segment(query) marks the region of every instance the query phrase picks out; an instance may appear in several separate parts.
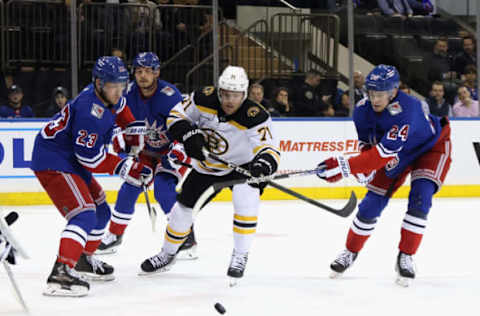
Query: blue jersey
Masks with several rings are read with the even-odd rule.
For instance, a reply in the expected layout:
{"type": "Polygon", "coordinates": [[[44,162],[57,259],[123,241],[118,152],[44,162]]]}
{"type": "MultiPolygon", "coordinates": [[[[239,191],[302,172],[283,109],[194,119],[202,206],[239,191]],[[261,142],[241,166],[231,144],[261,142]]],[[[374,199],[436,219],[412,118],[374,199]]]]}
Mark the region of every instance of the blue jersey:
{"type": "Polygon", "coordinates": [[[385,109],[380,113],[376,113],[373,109],[369,100],[365,99],[358,102],[354,110],[353,117],[359,140],[376,146],[381,156],[385,158],[388,157],[397,158],[385,165],[386,171],[386,175],[392,178],[397,176],[410,164],[421,155],[431,149],[440,136],[441,131],[440,118],[436,116],[424,113],[421,103],[417,98],[410,96],[399,90],[397,95],[385,109]]]}
{"type": "Polygon", "coordinates": [[[0,106],[0,117],[3,118],[17,118],[34,117],[33,109],[29,106],[22,105],[19,109],[15,109],[7,105],[3,105],[5,106],[0,106]]]}
{"type": "Polygon", "coordinates": [[[95,93],[94,86],[90,84],[72,101],[68,104],[48,122],[36,136],[32,157],[31,169],[35,171],[48,170],[54,170],[77,174],[88,180],[92,174],[83,166],[94,169],[107,158],[107,144],[110,143],[117,114],[121,112],[127,104],[123,96],[119,102],[110,109],[105,106],[95,93]]]}
{"type": "Polygon", "coordinates": [[[148,98],[144,98],[141,94],[140,90],[135,82],[130,84],[126,95],[127,103],[132,113],[136,120],[146,120],[147,128],[146,149],[153,151],[163,151],[168,147],[172,140],[170,136],[167,132],[166,120],[172,108],[183,100],[182,96],[178,89],[173,85],[163,80],[157,80],[157,88],[154,94],[148,98]]]}

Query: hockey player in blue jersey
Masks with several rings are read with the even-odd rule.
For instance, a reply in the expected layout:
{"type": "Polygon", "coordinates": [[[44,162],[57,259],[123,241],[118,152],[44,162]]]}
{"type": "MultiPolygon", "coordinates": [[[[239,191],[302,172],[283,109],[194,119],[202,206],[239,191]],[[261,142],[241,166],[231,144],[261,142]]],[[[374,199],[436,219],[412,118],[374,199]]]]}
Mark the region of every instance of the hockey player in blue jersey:
{"type": "Polygon", "coordinates": [[[398,284],[406,287],[415,276],[413,257],[420,245],[427,223],[427,216],[432,204],[432,198],[442,184],[448,172],[451,160],[450,128],[447,118],[441,118],[424,113],[419,100],[399,90],[399,74],[394,66],[380,65],[372,70],[366,79],[366,87],[368,91],[368,97],[358,102],[354,110],[353,117],[361,147],[361,154],[347,159],[341,156],[328,159],[319,164],[318,176],[326,181],[335,182],[352,174],[356,176],[358,180],[367,184],[368,191],[365,197],[359,205],[359,209],[348,232],[346,249],[331,263],[332,277],[339,276],[352,265],[366,241],[372,233],[379,217],[392,195],[402,184],[409,173],[411,177],[411,186],[407,211],[403,220],[396,266],[398,284]]]}
{"type": "MultiPolygon", "coordinates": [[[[126,96],[128,104],[136,120],[147,120],[147,133],[145,150],[139,154],[140,161],[154,169],[154,195],[165,214],[169,213],[176,200],[176,194],[175,187],[187,170],[187,167],[175,164],[174,160],[190,163],[190,158],[184,153],[182,144],[173,143],[171,138],[166,129],[166,120],[171,109],[176,105],[182,102],[182,96],[175,86],[159,78],[160,72],[160,62],[156,54],[151,52],[145,52],[137,55],[132,62],[136,82],[130,83],[126,96]]],[[[121,244],[124,232],[135,211],[135,206],[138,196],[142,193],[142,189],[125,182],[119,190],[115,207],[112,213],[109,230],[105,235],[97,251],[98,254],[114,253],[121,244]]],[[[196,259],[196,243],[193,231],[182,246],[179,255],[186,259],[196,259]]],[[[114,142],[115,147],[122,147],[122,135],[117,135],[114,142]]]]}
{"type": "Polygon", "coordinates": [[[67,220],[67,224],[61,235],[59,251],[53,269],[47,280],[47,288],[43,294],[53,296],[82,296],[88,293],[89,283],[77,273],[85,275],[87,279],[104,281],[113,280],[113,267],[97,259],[92,256],[100,243],[111,214],[110,209],[105,200],[105,193],[93,176],[91,172],[116,174],[129,183],[138,187],[152,178],[153,171],[141,162],[137,162],[131,157],[121,158],[108,152],[105,146],[111,141],[114,124],[125,129],[125,141],[132,150],[137,152],[142,149],[145,130],[145,122],[137,122],[134,118],[122,95],[128,80],[128,72],[122,61],[117,57],[106,56],[97,60],[92,72],[92,82],[75,99],[70,102],[43,127],[36,137],[33,151],[31,168],[56,207],[67,220]]]}

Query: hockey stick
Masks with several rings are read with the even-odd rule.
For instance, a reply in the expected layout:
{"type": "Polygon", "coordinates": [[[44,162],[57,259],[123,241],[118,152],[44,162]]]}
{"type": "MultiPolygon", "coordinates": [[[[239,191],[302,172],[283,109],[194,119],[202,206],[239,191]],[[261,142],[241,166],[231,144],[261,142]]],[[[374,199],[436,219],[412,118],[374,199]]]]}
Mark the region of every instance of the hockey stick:
{"type": "MultiPolygon", "coordinates": [[[[356,209],[357,199],[355,193],[352,191],[348,201],[344,207],[340,209],[336,209],[319,202],[287,188],[272,181],[268,179],[267,184],[285,193],[298,198],[299,199],[339,216],[343,217],[347,217],[356,209]]],[[[253,178],[252,177],[249,171],[235,164],[226,161],[216,156],[205,150],[204,151],[204,155],[209,158],[216,161],[224,164],[233,169],[237,172],[249,178],[253,178]]],[[[207,191],[210,191],[208,193],[212,194],[217,191],[215,189],[212,185],[207,191]]],[[[204,198],[204,202],[208,197],[206,191],[200,198],[204,198]]],[[[200,202],[198,200],[195,206],[200,202]]]]}
{"type": "MultiPolygon", "coordinates": [[[[10,225],[18,219],[18,213],[14,212],[10,212],[7,216],[3,217],[3,213],[0,209],[0,235],[3,235],[2,239],[5,239],[8,246],[6,252],[10,252],[9,248],[13,248],[15,252],[16,251],[25,259],[29,258],[27,254],[16,239],[13,236],[8,226],[10,225]]],[[[13,273],[9,264],[6,260],[2,261],[4,267],[6,271],[14,292],[14,294],[17,300],[21,305],[26,313],[29,314],[29,311],[13,273]]]]}
{"type": "Polygon", "coordinates": [[[155,232],[156,230],[157,213],[156,209],[153,206],[152,207],[149,199],[147,185],[144,183],[143,182],[142,187],[148,211],[152,226],[152,231],[155,232]]]}
{"type": "Polygon", "coordinates": [[[15,279],[12,271],[10,266],[9,265],[6,261],[2,261],[3,265],[6,271],[12,286],[15,295],[17,300],[21,305],[27,314],[29,314],[29,311],[25,301],[21,293],[18,285],[15,279]]]}

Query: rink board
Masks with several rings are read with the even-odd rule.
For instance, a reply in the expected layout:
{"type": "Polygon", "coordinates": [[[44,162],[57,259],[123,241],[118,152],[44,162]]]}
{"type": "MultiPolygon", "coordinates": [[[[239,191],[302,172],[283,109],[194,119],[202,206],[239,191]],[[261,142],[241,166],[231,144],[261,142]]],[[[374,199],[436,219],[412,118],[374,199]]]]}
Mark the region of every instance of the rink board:
{"type": "MultiPolygon", "coordinates": [[[[323,159],[337,155],[353,155],[358,153],[358,143],[353,122],[349,119],[276,119],[273,125],[275,135],[277,135],[278,145],[282,153],[281,171],[312,169],[323,159]]],[[[0,196],[2,205],[15,205],[50,204],[51,202],[29,168],[35,136],[46,120],[8,120],[0,122],[0,196]]],[[[456,119],[451,121],[452,133],[452,165],[446,181],[437,196],[446,197],[480,197],[480,179],[478,175],[480,170],[480,152],[475,152],[475,142],[480,149],[480,135],[474,132],[480,130],[480,119],[456,119]]],[[[353,189],[360,197],[367,191],[352,178],[346,179],[334,184],[325,183],[314,176],[309,176],[280,181],[284,185],[315,199],[336,198],[346,198],[353,189]]],[[[117,176],[95,175],[107,193],[108,202],[115,202],[116,193],[122,182],[117,176]]],[[[291,197],[274,189],[268,188],[262,198],[268,200],[292,199],[291,197]]],[[[402,186],[394,197],[408,197],[409,186],[402,186]]],[[[229,190],[224,190],[216,200],[229,200],[231,195],[229,190]]],[[[139,201],[143,202],[143,195],[139,201]]]]}

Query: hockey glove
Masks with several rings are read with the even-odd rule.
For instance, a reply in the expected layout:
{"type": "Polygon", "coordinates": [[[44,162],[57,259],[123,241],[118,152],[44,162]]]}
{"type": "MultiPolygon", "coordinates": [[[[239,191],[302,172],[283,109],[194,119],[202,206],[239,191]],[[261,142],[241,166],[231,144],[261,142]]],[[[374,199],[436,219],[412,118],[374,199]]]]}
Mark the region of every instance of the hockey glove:
{"type": "Polygon", "coordinates": [[[127,126],[123,132],[123,139],[125,143],[125,151],[127,154],[135,156],[138,155],[145,145],[146,125],[145,121],[134,121],[127,126]]]}
{"type": "Polygon", "coordinates": [[[340,180],[344,177],[348,177],[351,173],[349,164],[347,159],[341,155],[337,157],[332,157],[320,163],[317,167],[318,171],[317,172],[317,176],[326,181],[331,182],[336,182],[340,180]]]}
{"type": "Polygon", "coordinates": [[[169,152],[161,158],[161,163],[163,168],[171,170],[176,170],[183,166],[182,165],[175,163],[177,162],[186,163],[190,163],[191,160],[187,155],[184,150],[184,147],[179,143],[175,141],[170,144],[169,152]]]}
{"type": "MultiPolygon", "coordinates": [[[[258,177],[271,175],[275,172],[277,167],[276,163],[270,155],[264,154],[266,155],[260,155],[255,158],[250,164],[250,174],[254,177],[258,177]]],[[[253,187],[259,188],[263,190],[267,184],[267,182],[262,182],[256,183],[249,184],[253,187]]]]}
{"type": "Polygon", "coordinates": [[[206,147],[205,139],[200,129],[192,129],[183,135],[182,140],[186,154],[190,157],[196,159],[203,162],[206,158],[203,153],[203,148],[206,147]]]}
{"type": "Polygon", "coordinates": [[[151,182],[153,175],[152,169],[140,162],[135,161],[132,157],[127,157],[119,162],[115,169],[115,174],[117,174],[128,183],[134,186],[140,187],[144,184],[148,184],[151,182]]]}

